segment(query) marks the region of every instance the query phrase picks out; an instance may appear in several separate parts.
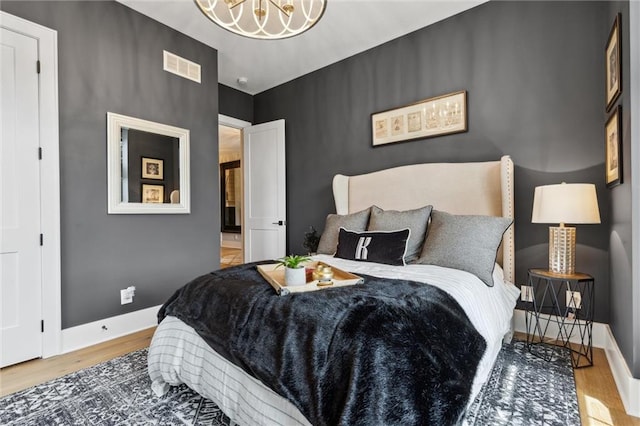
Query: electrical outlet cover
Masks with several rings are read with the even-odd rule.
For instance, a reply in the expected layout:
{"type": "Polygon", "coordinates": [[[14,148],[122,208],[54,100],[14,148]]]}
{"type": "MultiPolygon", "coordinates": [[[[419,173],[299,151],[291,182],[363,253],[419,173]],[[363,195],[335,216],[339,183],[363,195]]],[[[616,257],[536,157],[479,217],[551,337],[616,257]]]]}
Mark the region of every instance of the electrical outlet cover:
{"type": "Polygon", "coordinates": [[[521,288],[521,301],[526,302],[533,302],[533,287],[531,286],[522,285],[521,288]]]}
{"type": "Polygon", "coordinates": [[[121,292],[121,305],[132,303],[133,301],[132,297],[128,289],[122,289],[121,292]]]}
{"type": "Polygon", "coordinates": [[[567,308],[577,309],[581,309],[581,293],[578,291],[573,291],[567,290],[566,293],[566,304],[567,308]]]}

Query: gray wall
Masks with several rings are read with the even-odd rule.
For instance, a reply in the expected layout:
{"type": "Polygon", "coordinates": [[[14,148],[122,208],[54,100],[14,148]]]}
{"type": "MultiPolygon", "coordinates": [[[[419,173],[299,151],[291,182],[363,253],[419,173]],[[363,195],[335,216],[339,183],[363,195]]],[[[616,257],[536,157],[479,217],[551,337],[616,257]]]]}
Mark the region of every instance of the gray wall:
{"type": "Polygon", "coordinates": [[[217,51],[187,37],[118,3],[97,1],[23,2],[2,1],[0,9],[58,31],[62,258],[62,324],[65,328],[163,303],[175,289],[197,275],[219,267],[219,225],[217,129],[218,102],[217,51]],[[106,115],[109,111],[189,129],[191,140],[191,215],[107,215],[106,115]],[[162,66],[163,48],[202,65],[202,85],[163,71],[162,66]],[[134,303],[120,306],[119,290],[130,285],[138,287],[134,303]]]}
{"type": "MultiPolygon", "coordinates": [[[[616,15],[621,12],[622,48],[622,93],[611,111],[618,105],[622,105],[622,138],[623,184],[613,188],[609,191],[611,214],[611,224],[609,237],[610,243],[610,254],[611,308],[610,324],[617,343],[631,370],[635,377],[640,377],[640,359],[636,360],[634,369],[633,353],[634,347],[633,329],[639,325],[633,322],[632,259],[632,204],[631,133],[630,87],[631,75],[629,63],[630,54],[629,43],[629,2],[610,2],[604,16],[609,31],[613,23],[616,15]]],[[[605,113],[603,107],[603,116],[606,121],[610,113],[605,113]]]]}
{"type": "Polygon", "coordinates": [[[254,113],[253,96],[222,84],[218,84],[219,98],[219,107],[220,113],[230,117],[246,121],[252,124],[254,117],[254,113]]]}
{"type": "MultiPolygon", "coordinates": [[[[633,279],[632,297],[633,301],[632,311],[629,315],[633,328],[632,342],[633,346],[633,362],[626,359],[635,378],[640,378],[640,258],[640,216],[638,212],[640,208],[640,195],[636,189],[632,195],[634,203],[633,207],[634,213],[633,220],[635,248],[632,259],[633,279]]],[[[636,112],[636,117],[638,117],[637,111],[640,110],[640,85],[637,78],[640,74],[640,2],[629,2],[629,9],[630,23],[629,30],[630,70],[629,75],[636,76],[633,85],[629,87],[631,108],[636,112]]],[[[640,187],[640,177],[638,173],[640,169],[640,148],[637,142],[631,145],[631,141],[640,141],[640,120],[631,120],[630,124],[631,130],[631,139],[628,144],[632,146],[631,151],[632,155],[631,164],[635,173],[632,173],[633,183],[636,188],[640,187]]]]}
{"type": "Polygon", "coordinates": [[[303,233],[312,225],[322,230],[326,214],[334,211],[330,182],[335,173],[357,174],[400,165],[424,162],[494,160],[505,154],[511,155],[516,165],[516,276],[518,285],[526,282],[526,269],[547,265],[548,235],[547,225],[530,224],[534,186],[569,181],[596,183],[603,224],[578,226],[578,269],[594,275],[596,282],[596,321],[607,323],[610,318],[609,295],[609,249],[610,198],[604,184],[603,114],[604,46],[608,32],[607,8],[603,2],[537,2],[491,2],[262,93],[254,97],[256,123],[285,118],[287,143],[288,252],[302,252],[303,233]],[[370,114],[461,89],[468,90],[469,129],[467,133],[376,147],[371,146],[370,114]]]}

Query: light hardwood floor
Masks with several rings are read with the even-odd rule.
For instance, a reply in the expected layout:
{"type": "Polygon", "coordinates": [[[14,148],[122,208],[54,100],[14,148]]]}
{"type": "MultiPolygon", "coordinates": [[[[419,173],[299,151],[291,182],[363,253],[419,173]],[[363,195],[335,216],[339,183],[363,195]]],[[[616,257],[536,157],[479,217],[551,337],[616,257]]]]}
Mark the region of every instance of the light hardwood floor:
{"type": "Polygon", "coordinates": [[[640,418],[628,416],[625,411],[609,366],[604,350],[594,347],[594,366],[574,370],[582,424],[592,426],[606,425],[627,426],[640,426],[640,418]]]}
{"type": "MultiPolygon", "coordinates": [[[[155,327],[67,354],[45,359],[35,360],[0,369],[0,396],[4,396],[55,378],[148,346],[155,327]]],[[[640,426],[640,419],[626,415],[607,361],[603,350],[594,348],[594,366],[574,370],[582,424],[588,426],[614,425],[619,426],[640,426]]]]}
{"type": "Polygon", "coordinates": [[[220,265],[221,268],[225,268],[242,264],[243,255],[241,249],[230,248],[226,247],[221,247],[220,252],[220,258],[221,256],[220,265]]]}
{"type": "Polygon", "coordinates": [[[88,367],[149,346],[155,327],[148,329],[63,355],[48,358],[29,361],[0,369],[0,396],[6,395],[88,367]]]}

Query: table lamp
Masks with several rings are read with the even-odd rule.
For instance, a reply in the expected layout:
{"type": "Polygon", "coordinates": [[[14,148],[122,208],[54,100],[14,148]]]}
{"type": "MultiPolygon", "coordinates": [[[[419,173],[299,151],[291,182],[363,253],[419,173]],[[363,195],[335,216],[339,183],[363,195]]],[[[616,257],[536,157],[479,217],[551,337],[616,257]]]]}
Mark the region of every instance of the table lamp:
{"type": "Polygon", "coordinates": [[[600,224],[600,218],[595,185],[578,183],[572,184],[562,183],[560,184],[540,186],[535,188],[532,218],[532,223],[558,223],[559,226],[549,226],[549,271],[560,274],[575,274],[575,251],[576,227],[565,226],[565,224],[600,224]]]}

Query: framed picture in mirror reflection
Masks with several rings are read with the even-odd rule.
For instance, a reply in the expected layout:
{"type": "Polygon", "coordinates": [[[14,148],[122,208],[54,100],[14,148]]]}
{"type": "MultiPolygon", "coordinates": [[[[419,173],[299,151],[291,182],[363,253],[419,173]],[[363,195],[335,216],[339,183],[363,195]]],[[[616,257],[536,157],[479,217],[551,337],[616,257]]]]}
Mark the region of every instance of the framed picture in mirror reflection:
{"type": "Polygon", "coordinates": [[[142,184],[142,203],[164,203],[164,185],[148,184],[142,184]]]}
{"type": "Polygon", "coordinates": [[[142,179],[149,179],[164,180],[163,160],[159,159],[150,158],[142,157],[142,164],[141,168],[142,172],[142,179]]]}

